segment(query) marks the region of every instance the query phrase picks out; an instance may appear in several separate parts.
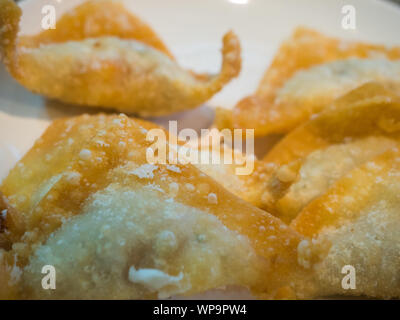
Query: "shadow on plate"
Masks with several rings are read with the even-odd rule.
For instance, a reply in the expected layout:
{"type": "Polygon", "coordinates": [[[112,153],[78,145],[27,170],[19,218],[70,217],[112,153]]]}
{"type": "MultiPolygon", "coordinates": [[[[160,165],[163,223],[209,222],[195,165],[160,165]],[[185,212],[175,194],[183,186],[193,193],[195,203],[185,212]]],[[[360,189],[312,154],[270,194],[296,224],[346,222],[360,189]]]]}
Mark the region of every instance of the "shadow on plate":
{"type": "MultiPolygon", "coordinates": [[[[16,82],[8,73],[3,66],[0,66],[0,111],[18,117],[30,118],[50,121],[56,119],[63,117],[71,117],[80,115],[85,113],[90,114],[104,113],[109,114],[117,113],[119,112],[101,108],[87,107],[70,104],[50,99],[43,98],[42,96],[31,93],[16,82]]],[[[147,120],[152,121],[168,129],[169,121],[176,120],[179,131],[184,128],[192,128],[199,132],[203,128],[209,128],[213,122],[215,112],[211,106],[204,105],[195,109],[162,117],[156,117],[146,118],[147,120]]],[[[133,113],[128,115],[134,117],[133,113]]]]}
{"type": "Polygon", "coordinates": [[[4,66],[0,65],[0,111],[4,112],[10,115],[29,118],[38,118],[42,119],[46,117],[46,115],[43,109],[43,98],[28,91],[17,83],[7,72],[4,66]]]}

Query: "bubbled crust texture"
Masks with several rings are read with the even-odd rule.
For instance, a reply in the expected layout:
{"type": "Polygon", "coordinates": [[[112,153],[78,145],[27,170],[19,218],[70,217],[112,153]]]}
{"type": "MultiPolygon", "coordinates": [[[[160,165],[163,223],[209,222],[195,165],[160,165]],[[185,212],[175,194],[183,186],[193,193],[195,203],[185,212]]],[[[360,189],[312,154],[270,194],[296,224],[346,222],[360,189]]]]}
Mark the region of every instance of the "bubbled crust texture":
{"type": "Polygon", "coordinates": [[[262,161],[256,161],[255,169],[251,176],[246,179],[254,192],[252,202],[288,223],[296,216],[307,203],[323,194],[339,179],[347,172],[397,145],[399,139],[400,97],[392,92],[392,87],[371,82],[364,85],[339,98],[327,109],[295,129],[279,141],[267,154],[262,161]]]}
{"type": "Polygon", "coordinates": [[[25,269],[24,282],[34,297],[43,297],[43,290],[35,285],[42,277],[40,270],[44,263],[54,265],[57,270],[57,290],[47,295],[51,298],[127,299],[166,298],[171,296],[188,295],[230,285],[234,285],[246,287],[257,286],[262,270],[258,269],[262,264],[247,239],[225,227],[215,216],[162,197],[159,192],[148,187],[141,190],[135,190],[131,187],[121,188],[113,183],[103,191],[95,194],[83,209],[82,214],[66,223],[63,227],[51,236],[45,244],[37,249],[29,264],[25,269]],[[171,279],[159,287],[154,281],[142,281],[128,278],[128,269],[133,266],[136,270],[151,269],[160,270],[172,277],[178,277],[178,282],[171,279]]]}
{"type": "Polygon", "coordinates": [[[400,155],[398,147],[377,157],[350,172],[341,179],[325,194],[305,207],[291,224],[294,229],[307,236],[313,237],[318,241],[329,241],[332,245],[328,254],[320,264],[316,265],[315,270],[320,286],[320,295],[331,295],[335,294],[352,295],[363,295],[382,298],[395,298],[400,296],[400,280],[399,275],[400,265],[399,212],[398,208],[399,198],[400,155]],[[356,288],[352,290],[343,290],[342,285],[343,276],[340,270],[346,265],[354,266],[356,273],[356,288]]]}
{"type": "MultiPolygon", "coordinates": [[[[359,68],[360,72],[355,72],[357,69],[347,68],[345,73],[334,72],[335,68],[340,69],[347,64],[363,65],[363,62],[338,62],[350,58],[366,59],[385,58],[391,60],[400,59],[400,47],[389,48],[379,45],[351,42],[346,42],[326,36],[310,29],[300,27],[282,44],[254,94],[245,98],[238,103],[233,111],[230,125],[236,128],[255,128],[255,134],[261,136],[273,133],[286,133],[307,119],[312,113],[320,111],[327,103],[331,102],[340,95],[368,81],[390,79],[383,65],[391,65],[390,61],[372,65],[373,72],[359,68]],[[323,83],[328,84],[330,89],[322,87],[320,92],[315,92],[315,85],[307,93],[307,85],[310,77],[315,79],[317,84],[323,83]],[[353,79],[360,78],[352,85],[345,81],[341,87],[337,88],[339,81],[354,72],[353,79]],[[280,92],[285,86],[289,80],[296,76],[299,71],[303,73],[286,91],[280,92]],[[315,69],[310,73],[306,73],[316,66],[321,66],[322,70],[315,69]],[[329,67],[329,62],[338,61],[333,67],[329,67]],[[301,97],[295,96],[301,88],[301,97]]],[[[226,125],[222,119],[218,121],[226,125]]],[[[224,118],[229,118],[225,113],[224,118]]]]}
{"type": "Polygon", "coordinates": [[[306,267],[310,267],[314,272],[317,285],[316,296],[349,295],[382,298],[399,298],[399,241],[398,237],[399,223],[398,205],[399,150],[399,115],[400,109],[399,98],[386,86],[370,82],[336,101],[330,108],[294,130],[280,141],[265,158],[270,169],[265,178],[266,184],[265,192],[262,198],[269,211],[280,217],[294,229],[306,237],[299,245],[300,257],[318,256],[313,265],[309,265],[307,261],[299,261],[306,267]],[[344,290],[342,283],[345,276],[342,272],[342,268],[348,265],[355,267],[356,289],[344,290]]]}
{"type": "MultiPolygon", "coordinates": [[[[213,218],[229,229],[214,241],[222,241],[225,236],[232,240],[233,233],[238,235],[238,249],[249,252],[252,261],[247,280],[243,280],[236,267],[232,269],[232,274],[220,280],[228,285],[245,283],[258,297],[272,297],[280,293],[280,287],[305,287],[303,270],[297,263],[298,258],[297,247],[302,238],[273,216],[256,208],[234,196],[213,180],[191,165],[177,165],[173,168],[166,165],[151,165],[146,162],[146,150],[152,143],[146,141],[147,128],[155,127],[144,122],[130,119],[125,116],[111,116],[99,115],[60,120],[54,122],[3,182],[1,189],[18,212],[13,219],[13,224],[7,224],[21,266],[28,264],[31,255],[36,253],[39,244],[45,244],[61,226],[63,222],[73,217],[93,216],[90,202],[97,197],[122,198],[127,191],[135,193],[139,190],[149,190],[149,194],[143,198],[143,209],[154,213],[151,201],[155,198],[164,204],[156,207],[163,208],[170,201],[176,202],[178,212],[193,211],[193,217],[199,217],[197,228],[204,230],[205,234],[219,230],[218,223],[212,231],[207,231],[213,218]],[[207,215],[213,215],[208,221],[207,215]],[[238,279],[236,284],[231,279],[238,279]]],[[[205,274],[197,272],[189,275],[191,286],[190,292],[198,292],[205,288],[201,283],[207,283],[205,274]]],[[[134,210],[126,215],[123,219],[136,219],[141,213],[134,210]]],[[[209,262],[200,259],[196,270],[203,270],[209,262]]],[[[167,219],[162,209],[155,221],[167,219]]],[[[239,267],[240,261],[247,258],[235,251],[239,267]]],[[[119,270],[119,277],[126,277],[127,270],[119,270]]],[[[174,275],[182,271],[177,267],[170,272],[174,275]]],[[[63,229],[53,237],[62,237],[63,229]]],[[[147,261],[148,257],[144,255],[140,261],[147,261]]],[[[302,289],[298,295],[305,295],[306,291],[302,289]]],[[[137,228],[151,228],[145,224],[137,228]]],[[[120,258],[129,261],[129,256],[120,258]]],[[[132,206],[131,202],[126,202],[126,206],[132,206]]],[[[68,234],[71,227],[65,227],[68,234]]],[[[150,234],[149,239],[158,235],[150,234]]],[[[109,210],[107,206],[101,212],[109,210]]],[[[89,248],[96,249],[95,244],[89,248]]],[[[180,227],[176,226],[178,234],[180,227]]],[[[93,253],[84,253],[88,256],[93,253]]]]}

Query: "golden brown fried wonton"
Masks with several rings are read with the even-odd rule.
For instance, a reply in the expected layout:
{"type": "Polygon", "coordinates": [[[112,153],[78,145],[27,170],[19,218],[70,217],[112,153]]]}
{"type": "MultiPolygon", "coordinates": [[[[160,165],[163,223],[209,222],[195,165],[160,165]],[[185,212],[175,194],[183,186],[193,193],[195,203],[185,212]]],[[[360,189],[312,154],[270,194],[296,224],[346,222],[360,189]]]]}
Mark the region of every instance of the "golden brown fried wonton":
{"type": "Polygon", "coordinates": [[[396,146],[399,140],[400,98],[383,86],[371,83],[355,90],[337,101],[329,108],[293,131],[284,138],[268,153],[264,159],[272,168],[266,178],[265,192],[262,197],[263,207],[289,223],[301,210],[307,203],[323,194],[329,189],[331,185],[349,171],[366,161],[396,146]]]}
{"type": "Polygon", "coordinates": [[[119,5],[106,2],[84,4],[62,18],[56,30],[50,30],[32,38],[24,37],[20,42],[17,36],[19,21],[21,14],[20,8],[12,0],[0,0],[0,51],[3,56],[3,61],[8,70],[19,83],[33,92],[65,102],[79,105],[104,107],[146,116],[164,115],[193,108],[204,102],[225,86],[230,80],[238,75],[241,67],[240,46],[238,39],[232,31],[224,35],[222,52],[223,60],[220,74],[198,74],[182,69],[170,56],[163,45],[150,29],[135,17],[125,13],[119,5]],[[109,8],[127,21],[128,30],[116,30],[123,27],[120,23],[107,21],[111,18],[105,13],[109,8]],[[88,16],[91,7],[95,9],[96,14],[88,16]],[[61,37],[56,42],[52,40],[61,37]],[[68,30],[59,30],[64,27],[68,30]]]}
{"type": "Polygon", "coordinates": [[[318,112],[335,99],[362,84],[369,81],[399,79],[399,62],[391,62],[387,60],[400,59],[400,48],[387,48],[383,46],[363,43],[343,41],[323,35],[313,30],[301,27],[297,29],[291,37],[283,43],[264,76],[255,94],[245,98],[237,104],[232,114],[220,112],[221,119],[217,119],[217,124],[237,128],[254,128],[256,136],[261,136],[273,133],[286,133],[307,119],[314,113],[318,112]]]}
{"type": "Polygon", "coordinates": [[[302,297],[307,294],[308,285],[302,283],[308,274],[298,263],[297,247],[302,238],[273,216],[239,199],[192,165],[147,163],[146,152],[153,142],[146,141],[147,124],[124,116],[86,116],[55,121],[11,172],[0,187],[10,204],[17,209],[14,224],[5,223],[14,242],[13,249],[23,270],[20,287],[25,297],[84,298],[151,298],[193,294],[215,288],[233,285],[247,287],[258,297],[286,296],[291,291],[302,297]],[[57,268],[57,290],[42,291],[36,284],[42,275],[40,271],[44,260],[57,268]]]}
{"type": "Polygon", "coordinates": [[[400,194],[400,156],[399,149],[395,148],[367,162],[361,166],[351,171],[341,179],[327,192],[304,208],[291,225],[295,229],[306,236],[313,237],[314,244],[320,241],[329,241],[331,245],[326,256],[314,269],[317,281],[319,285],[318,295],[344,295],[367,296],[379,298],[400,298],[400,255],[399,244],[400,216],[399,212],[400,194]],[[342,272],[344,267],[353,269],[354,287],[346,290],[343,286],[343,280],[349,269],[342,272]]]}

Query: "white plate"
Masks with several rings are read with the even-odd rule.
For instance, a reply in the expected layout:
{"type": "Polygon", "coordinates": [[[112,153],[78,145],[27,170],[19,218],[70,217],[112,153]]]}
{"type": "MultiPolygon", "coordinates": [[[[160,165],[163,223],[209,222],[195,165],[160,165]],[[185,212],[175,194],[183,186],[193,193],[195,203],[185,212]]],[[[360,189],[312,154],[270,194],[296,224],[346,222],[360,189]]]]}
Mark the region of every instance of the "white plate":
{"type": "MultiPolygon", "coordinates": [[[[231,28],[239,35],[243,49],[243,69],[239,78],[230,83],[226,88],[207,103],[210,107],[219,106],[232,107],[239,99],[253,91],[280,43],[297,25],[307,25],[334,36],[388,44],[399,44],[398,33],[400,26],[400,7],[382,1],[366,0],[288,0],[284,1],[268,0],[137,0],[123,2],[134,12],[150,23],[161,36],[183,66],[199,71],[217,71],[221,60],[219,52],[222,35],[231,28]],[[350,31],[341,28],[342,6],[350,4],[356,8],[357,28],[350,31]]],[[[52,119],[62,116],[76,115],[91,110],[48,103],[43,98],[32,94],[16,84],[1,66],[0,71],[0,180],[4,177],[17,160],[25,153],[44,130],[52,119]]],[[[42,15],[41,10],[44,4],[54,4],[58,16],[82,0],[27,0],[20,3],[25,11],[21,25],[23,34],[40,32],[42,15]]],[[[180,126],[200,128],[209,126],[212,116],[209,108],[202,107],[194,111],[171,117],[180,119],[180,126]]]]}

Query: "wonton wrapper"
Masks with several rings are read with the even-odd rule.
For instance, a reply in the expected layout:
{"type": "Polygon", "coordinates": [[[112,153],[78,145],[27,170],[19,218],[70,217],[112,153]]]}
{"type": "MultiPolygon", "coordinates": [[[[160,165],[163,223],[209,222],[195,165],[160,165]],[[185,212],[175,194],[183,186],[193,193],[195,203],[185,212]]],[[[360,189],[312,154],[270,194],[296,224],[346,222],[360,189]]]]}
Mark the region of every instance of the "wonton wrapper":
{"type": "Polygon", "coordinates": [[[359,296],[364,295],[377,298],[400,298],[400,292],[400,215],[399,211],[400,195],[400,151],[395,148],[353,170],[336,183],[332,188],[323,195],[309,204],[297,217],[291,224],[293,228],[306,236],[314,238],[314,245],[320,241],[329,241],[331,246],[327,255],[314,269],[319,286],[318,295],[322,296],[342,294],[359,296]],[[349,265],[355,268],[356,284],[355,289],[347,290],[342,289],[342,279],[346,276],[342,272],[342,267],[349,265]]]}
{"type": "Polygon", "coordinates": [[[395,76],[394,70],[386,74],[387,70],[391,68],[391,63],[382,61],[374,62],[363,62],[358,60],[338,61],[353,58],[369,59],[378,58],[393,60],[400,59],[400,48],[387,48],[383,46],[362,43],[343,41],[325,36],[315,31],[302,27],[297,29],[291,37],[283,43],[260,83],[257,91],[252,95],[245,98],[237,104],[230,116],[228,112],[219,112],[221,119],[217,119],[217,124],[225,127],[244,128],[254,128],[256,136],[261,136],[273,133],[284,133],[289,131],[337,97],[368,81],[379,80],[389,80],[395,76]]]}
{"type": "Polygon", "coordinates": [[[24,36],[20,42],[17,37],[19,20],[21,15],[21,9],[11,0],[0,0],[0,50],[3,54],[3,60],[8,70],[17,81],[31,91],[68,103],[116,109],[120,111],[134,113],[144,116],[152,116],[163,115],[194,108],[207,100],[239,73],[241,68],[240,45],[236,35],[231,31],[224,36],[222,50],[223,60],[220,75],[198,74],[183,69],[172,60],[165,48],[149,27],[135,17],[123,12],[123,8],[118,5],[105,2],[84,4],[71,13],[61,18],[61,22],[56,31],[50,30],[31,38],[24,36]],[[116,30],[122,26],[104,13],[109,8],[128,21],[127,30],[116,30]],[[89,18],[91,6],[97,14],[89,18]],[[60,40],[51,42],[59,36],[60,40]],[[98,29],[104,19],[104,25],[98,29]],[[63,31],[62,27],[69,28],[63,31]]]}
{"type": "Polygon", "coordinates": [[[371,83],[358,88],[336,102],[326,110],[293,131],[280,141],[267,155],[264,159],[272,168],[266,181],[265,191],[262,201],[265,208],[289,223],[307,203],[321,195],[337,180],[349,171],[366,161],[380,154],[397,145],[400,131],[400,99],[388,89],[378,84],[371,83]]]}
{"type": "Polygon", "coordinates": [[[278,219],[232,195],[212,179],[191,165],[148,164],[145,153],[153,143],[146,140],[147,128],[154,128],[150,123],[130,119],[125,116],[84,116],[76,118],[56,120],[10,173],[0,188],[16,211],[12,218],[7,216],[6,224],[19,265],[23,270],[21,285],[23,297],[86,298],[161,298],[173,295],[188,295],[216,288],[233,285],[250,288],[252,293],[261,298],[282,297],[307,296],[313,287],[306,281],[308,273],[296,262],[305,260],[297,253],[297,246],[302,239],[278,219]],[[40,273],[43,261],[57,268],[57,290],[44,291],[35,284],[44,276],[40,273]]]}

